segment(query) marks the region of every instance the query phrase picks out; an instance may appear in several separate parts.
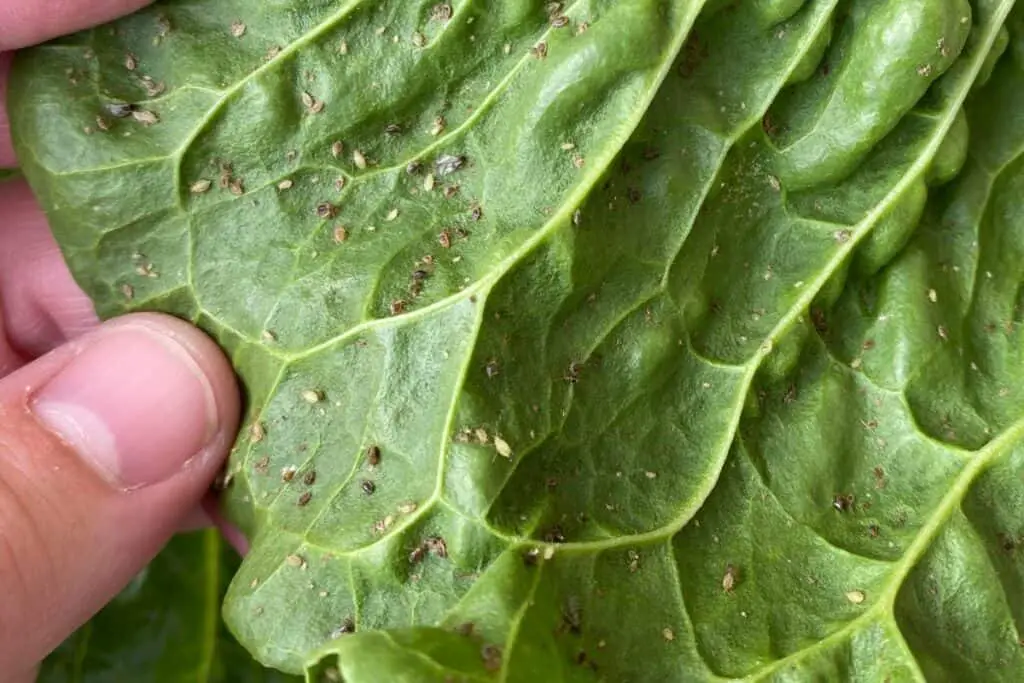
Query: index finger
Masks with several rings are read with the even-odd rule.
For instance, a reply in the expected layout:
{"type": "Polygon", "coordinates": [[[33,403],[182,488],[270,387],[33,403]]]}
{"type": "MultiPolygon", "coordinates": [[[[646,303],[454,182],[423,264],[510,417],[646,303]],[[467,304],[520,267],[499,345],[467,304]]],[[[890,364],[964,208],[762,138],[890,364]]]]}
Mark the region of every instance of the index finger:
{"type": "Polygon", "coordinates": [[[101,24],[137,10],[151,2],[151,0],[0,0],[0,51],[17,49],[42,42],[49,39],[101,24]]]}

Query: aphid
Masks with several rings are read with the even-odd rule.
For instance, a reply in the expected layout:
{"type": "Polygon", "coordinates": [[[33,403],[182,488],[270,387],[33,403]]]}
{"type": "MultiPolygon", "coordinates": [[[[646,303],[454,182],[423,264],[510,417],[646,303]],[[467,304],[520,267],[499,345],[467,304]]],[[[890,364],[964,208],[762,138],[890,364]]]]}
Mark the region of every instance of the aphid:
{"type": "Polygon", "coordinates": [[[849,512],[853,507],[855,499],[853,494],[836,494],[833,498],[832,505],[835,510],[839,512],[849,512]]]}
{"type": "Polygon", "coordinates": [[[880,531],[878,525],[874,524],[870,524],[868,528],[868,533],[871,538],[878,538],[880,531]]]}
{"type": "Polygon", "coordinates": [[[302,507],[308,504],[312,497],[312,493],[309,491],[304,491],[299,497],[297,503],[298,506],[302,507]]]}
{"type": "Polygon", "coordinates": [[[461,169],[466,161],[466,157],[461,155],[454,155],[446,154],[435,160],[435,169],[438,175],[443,177],[461,169]]]}
{"type": "Polygon", "coordinates": [[[667,627],[662,630],[662,635],[665,640],[669,642],[674,641],[675,638],[673,630],[667,627]]]}
{"type": "Polygon", "coordinates": [[[358,169],[362,170],[367,167],[367,161],[365,155],[358,149],[353,151],[353,162],[358,169]]]}
{"type": "Polygon", "coordinates": [[[348,238],[348,230],[343,226],[339,225],[334,228],[333,233],[333,238],[336,243],[340,243],[345,242],[348,238]]]}
{"type": "Polygon", "coordinates": [[[472,622],[464,622],[455,628],[456,633],[462,636],[469,637],[473,636],[475,629],[475,624],[472,622]]]}
{"type": "Polygon", "coordinates": [[[452,7],[446,3],[439,3],[432,8],[431,13],[431,18],[436,21],[446,22],[452,18],[452,7]]]}
{"type": "Polygon", "coordinates": [[[265,429],[262,423],[258,421],[252,423],[249,429],[249,435],[250,443],[258,443],[264,439],[265,435],[265,429]]]}
{"type": "Polygon", "coordinates": [[[577,362],[571,362],[564,378],[569,384],[575,384],[579,381],[580,373],[582,369],[582,365],[577,362]]]}
{"type": "Polygon", "coordinates": [[[435,183],[435,177],[433,173],[428,173],[424,179],[423,184],[423,188],[426,192],[430,192],[434,189],[435,183]]]}
{"type": "Polygon", "coordinates": [[[530,51],[531,55],[538,59],[543,59],[547,57],[548,51],[547,42],[541,41],[531,48],[530,51]]]}
{"type": "Polygon", "coordinates": [[[343,40],[339,43],[338,50],[339,54],[343,55],[347,55],[349,51],[349,47],[347,41],[343,40]]]}
{"type": "Polygon", "coordinates": [[[446,119],[442,116],[437,116],[433,121],[432,125],[430,129],[430,134],[433,136],[438,136],[445,130],[446,126],[446,119]]]}
{"type": "Polygon", "coordinates": [[[523,561],[525,565],[529,567],[537,564],[540,554],[540,550],[537,548],[531,548],[523,553],[523,561]]]}
{"type": "Polygon", "coordinates": [[[306,565],[305,560],[299,555],[295,554],[291,554],[286,557],[286,562],[289,566],[294,567],[301,567],[306,565]]]}
{"type": "Polygon", "coordinates": [[[635,204],[641,201],[642,197],[642,194],[640,190],[636,188],[631,187],[627,189],[627,198],[631,204],[635,204]]]}
{"type": "Polygon", "coordinates": [[[507,459],[512,459],[513,451],[507,442],[499,436],[494,436],[494,442],[495,448],[499,455],[507,459]]]}
{"type": "Polygon", "coordinates": [[[234,477],[231,472],[223,471],[217,475],[213,483],[213,490],[216,491],[221,492],[227,489],[232,482],[234,477]]]}
{"type": "Polygon", "coordinates": [[[310,470],[303,476],[303,483],[308,486],[312,486],[316,481],[317,474],[316,470],[310,470]]]}
{"type": "Polygon", "coordinates": [[[329,202],[323,202],[316,206],[315,212],[318,217],[322,219],[329,219],[335,217],[337,213],[337,207],[329,202]]]}
{"type": "Polygon", "coordinates": [[[279,190],[285,191],[292,188],[294,184],[293,180],[287,179],[279,182],[277,186],[279,190]]]}
{"type": "Polygon", "coordinates": [[[282,468],[281,475],[281,480],[286,483],[291,482],[296,474],[296,467],[292,466],[287,466],[282,468]]]}
{"type": "Polygon", "coordinates": [[[492,359],[485,366],[485,370],[486,376],[490,379],[492,379],[500,374],[500,369],[499,365],[497,361],[492,359]]]}
{"type": "Polygon", "coordinates": [[[458,193],[459,187],[458,185],[450,185],[445,187],[443,191],[443,195],[445,199],[449,199],[458,193]]]}
{"type": "Polygon", "coordinates": [[[230,30],[233,37],[239,38],[243,37],[246,32],[247,28],[243,22],[239,21],[236,21],[231,24],[230,30]]]}
{"type": "Polygon", "coordinates": [[[419,270],[414,271],[412,275],[413,280],[419,282],[423,281],[427,278],[428,274],[425,270],[417,269],[419,270]]]}
{"type": "Polygon", "coordinates": [[[157,124],[160,120],[158,115],[154,112],[147,110],[140,110],[134,109],[131,113],[132,118],[137,122],[145,126],[149,126],[157,124]]]}
{"type": "Polygon", "coordinates": [[[948,331],[946,327],[940,324],[937,329],[939,337],[944,341],[948,341],[948,331]]]}
{"type": "Polygon", "coordinates": [[[389,222],[394,221],[399,215],[399,211],[397,208],[393,208],[385,215],[385,220],[389,222]]]}
{"type": "Polygon", "coordinates": [[[731,593],[734,589],[738,579],[738,572],[735,566],[731,564],[727,564],[722,580],[722,587],[725,592],[731,593]]]}
{"type": "Polygon", "coordinates": [[[265,60],[269,62],[276,58],[281,52],[282,48],[279,46],[273,46],[266,52],[265,60]]]}
{"type": "Polygon", "coordinates": [[[402,314],[405,310],[406,302],[403,300],[395,300],[390,303],[389,309],[390,314],[394,316],[402,314]]]}
{"type": "Polygon", "coordinates": [[[443,248],[447,249],[451,247],[451,238],[450,234],[448,230],[444,230],[439,234],[438,239],[440,244],[443,248]]]}
{"type": "Polygon", "coordinates": [[[422,164],[419,160],[415,160],[408,163],[406,167],[406,172],[411,175],[419,174],[422,169],[422,164]]]}
{"type": "Polygon", "coordinates": [[[384,130],[385,134],[390,135],[398,135],[402,133],[402,127],[398,124],[391,123],[387,125],[384,130]]]}
{"type": "Polygon", "coordinates": [[[339,627],[332,631],[331,636],[332,639],[336,639],[344,635],[353,633],[356,631],[354,621],[350,618],[346,618],[339,627]]]}
{"type": "Polygon", "coordinates": [[[582,633],[582,609],[576,596],[570,596],[562,610],[562,616],[563,624],[572,635],[579,635],[582,633]]]}
{"type": "Polygon", "coordinates": [[[366,495],[370,495],[374,494],[376,490],[376,486],[374,482],[370,480],[363,480],[361,483],[361,489],[366,495]]]}
{"type": "Polygon", "coordinates": [[[109,114],[115,118],[125,118],[130,117],[135,108],[135,106],[129,103],[121,102],[111,102],[104,105],[104,110],[109,114]]]}
{"type": "Polygon", "coordinates": [[[418,546],[411,551],[409,555],[409,560],[410,564],[416,564],[422,561],[426,553],[426,549],[422,546],[418,546]]]}
{"type": "Polygon", "coordinates": [[[379,447],[375,445],[368,446],[366,458],[367,463],[371,468],[375,468],[380,464],[381,458],[381,451],[379,447]]]}
{"type": "Polygon", "coordinates": [[[552,527],[547,531],[545,533],[543,537],[544,541],[548,543],[565,543],[565,537],[560,527],[556,525],[552,527]]]}
{"type": "Polygon", "coordinates": [[[318,403],[324,399],[324,393],[318,390],[304,390],[301,394],[302,399],[306,402],[312,404],[318,403]]]}
{"type": "Polygon", "coordinates": [[[268,473],[269,469],[269,460],[270,460],[268,456],[264,456],[254,463],[253,467],[254,471],[260,474],[264,475],[268,473]]]}
{"type": "Polygon", "coordinates": [[[576,209],[573,214],[572,221],[574,226],[579,227],[581,222],[581,213],[580,209],[576,209]]]}
{"type": "Polygon", "coordinates": [[[438,557],[443,559],[448,557],[448,551],[446,541],[440,537],[429,537],[424,543],[424,547],[438,557]]]}
{"type": "Polygon", "coordinates": [[[346,179],[344,176],[340,176],[334,181],[334,185],[335,189],[339,192],[344,189],[346,183],[346,179]]]}
{"type": "Polygon", "coordinates": [[[131,53],[126,53],[124,64],[126,69],[130,71],[134,71],[138,65],[138,59],[135,55],[131,53]]]}
{"type": "Polygon", "coordinates": [[[781,191],[781,182],[779,178],[775,175],[769,174],[767,177],[769,185],[773,190],[777,192],[781,191]]]}
{"type": "Polygon", "coordinates": [[[340,158],[344,152],[344,144],[340,141],[336,141],[332,143],[331,149],[331,153],[334,158],[340,158]]]}
{"type": "Polygon", "coordinates": [[[243,182],[241,179],[235,179],[230,183],[228,188],[231,193],[236,196],[241,196],[245,193],[243,182]]]}
{"type": "Polygon", "coordinates": [[[845,597],[853,604],[859,605],[864,602],[866,596],[863,591],[857,590],[846,592],[845,597]]]}
{"type": "Polygon", "coordinates": [[[579,154],[575,154],[572,158],[572,163],[575,168],[580,169],[584,167],[585,163],[585,158],[579,154]]]}
{"type": "Polygon", "coordinates": [[[486,670],[493,672],[500,671],[502,664],[502,654],[500,648],[494,645],[485,645],[481,651],[481,656],[486,670]]]}
{"type": "Polygon", "coordinates": [[[420,48],[424,48],[427,44],[427,37],[422,33],[416,30],[411,37],[411,41],[415,47],[420,48]]]}
{"type": "Polygon", "coordinates": [[[550,23],[553,28],[561,28],[567,26],[569,23],[569,18],[565,15],[560,14],[552,17],[550,23]]]}
{"type": "Polygon", "coordinates": [[[409,501],[399,505],[397,509],[399,513],[404,514],[411,514],[417,510],[418,506],[415,502],[409,501]]]}
{"type": "Polygon", "coordinates": [[[628,561],[627,566],[630,572],[634,573],[638,571],[640,567],[640,555],[634,550],[629,550],[627,553],[627,559],[628,561]]]}
{"type": "Polygon", "coordinates": [[[482,216],[482,207],[478,206],[473,206],[471,210],[470,215],[471,220],[476,221],[481,220],[482,216]]]}
{"type": "Polygon", "coordinates": [[[202,194],[206,192],[211,188],[212,184],[211,180],[201,179],[196,181],[190,185],[190,192],[193,194],[202,194]]]}
{"type": "Polygon", "coordinates": [[[127,301],[133,300],[134,296],[134,288],[128,283],[121,285],[121,292],[124,297],[127,301]]]}

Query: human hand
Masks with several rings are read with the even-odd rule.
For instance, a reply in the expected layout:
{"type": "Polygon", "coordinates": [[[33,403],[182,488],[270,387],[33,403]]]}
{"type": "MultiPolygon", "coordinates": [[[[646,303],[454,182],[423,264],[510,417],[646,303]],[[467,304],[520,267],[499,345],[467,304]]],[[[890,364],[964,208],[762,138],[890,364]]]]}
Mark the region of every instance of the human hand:
{"type": "MultiPolygon", "coordinates": [[[[87,298],[74,283],[28,187],[19,182],[0,183],[0,682],[30,682],[41,659],[113,597],[156,555],[177,530],[194,523],[201,514],[199,505],[233,441],[238,423],[239,397],[232,369],[213,342],[188,324],[162,315],[132,315],[100,325],[87,298]]],[[[146,0],[0,0],[0,53],[103,22],[146,4],[146,0]]],[[[9,59],[0,54],[0,168],[15,166],[3,98],[9,59]]]]}

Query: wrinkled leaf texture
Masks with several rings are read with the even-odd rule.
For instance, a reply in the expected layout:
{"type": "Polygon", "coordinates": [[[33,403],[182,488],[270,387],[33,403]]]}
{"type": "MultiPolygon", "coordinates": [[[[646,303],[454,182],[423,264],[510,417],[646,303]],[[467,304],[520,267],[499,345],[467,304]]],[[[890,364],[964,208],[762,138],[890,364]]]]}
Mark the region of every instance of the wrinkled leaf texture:
{"type": "Polygon", "coordinates": [[[40,196],[74,273],[106,317],[134,310],[166,310],[197,322],[227,348],[247,389],[249,422],[232,455],[224,509],[253,541],[222,605],[228,628],[261,663],[314,680],[379,681],[1021,680],[1024,530],[1022,345],[1024,85],[1024,13],[1010,0],[577,1],[555,11],[542,2],[453,2],[447,19],[430,2],[214,1],[167,2],[117,23],[21,55],[12,78],[12,119],[24,172],[40,196]],[[103,106],[125,100],[159,117],[110,118],[103,106]]]}

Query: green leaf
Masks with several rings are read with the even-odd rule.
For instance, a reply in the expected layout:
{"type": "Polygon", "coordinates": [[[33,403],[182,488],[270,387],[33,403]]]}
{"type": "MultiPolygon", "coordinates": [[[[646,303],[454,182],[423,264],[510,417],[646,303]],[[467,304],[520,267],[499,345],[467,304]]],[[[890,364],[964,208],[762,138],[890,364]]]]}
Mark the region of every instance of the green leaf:
{"type": "Polygon", "coordinates": [[[288,672],[351,683],[384,680],[1019,680],[1024,673],[1020,641],[1022,465],[1021,259],[1022,19],[1012,0],[761,0],[709,3],[693,27],[700,2],[593,2],[568,5],[564,28],[541,2],[454,3],[446,21],[427,3],[349,5],[164,2],[119,24],[20,55],[12,77],[12,122],[26,175],[46,206],[73,271],[106,316],[142,309],[169,310],[201,324],[228,350],[248,390],[248,422],[231,460],[226,509],[253,542],[223,604],[228,626],[259,660],[288,672]],[[135,106],[157,115],[93,124],[104,104],[145,96],[155,82],[166,89],[135,106]]]}
{"type": "Polygon", "coordinates": [[[226,631],[220,616],[221,595],[238,564],[237,553],[222,542],[214,530],[179,536],[113,601],[97,616],[64,643],[44,662],[39,679],[40,683],[119,683],[124,681],[153,682],[250,682],[271,683],[295,680],[259,666],[226,631]]]}

